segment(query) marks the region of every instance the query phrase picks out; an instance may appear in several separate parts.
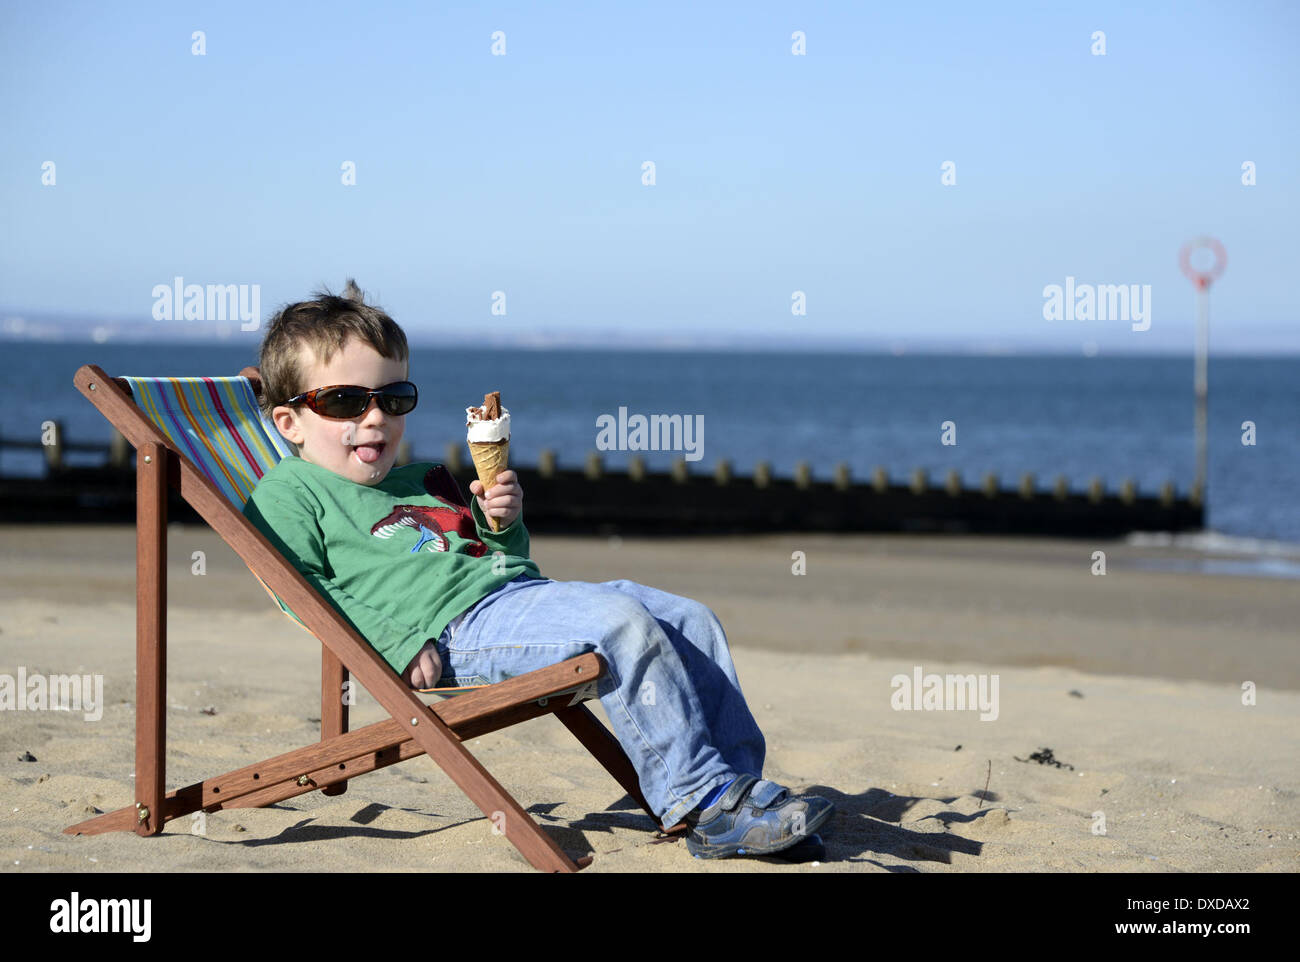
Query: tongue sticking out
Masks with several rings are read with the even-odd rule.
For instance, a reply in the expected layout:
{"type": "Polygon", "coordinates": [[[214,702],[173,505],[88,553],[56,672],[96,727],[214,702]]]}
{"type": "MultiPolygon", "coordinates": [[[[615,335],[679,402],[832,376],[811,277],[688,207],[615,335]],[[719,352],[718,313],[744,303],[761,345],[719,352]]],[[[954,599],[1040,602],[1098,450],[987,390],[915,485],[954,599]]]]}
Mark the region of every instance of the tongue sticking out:
{"type": "Polygon", "coordinates": [[[355,448],[355,452],[360,460],[366,463],[374,463],[379,459],[381,452],[381,446],[375,445],[360,445],[355,448]]]}

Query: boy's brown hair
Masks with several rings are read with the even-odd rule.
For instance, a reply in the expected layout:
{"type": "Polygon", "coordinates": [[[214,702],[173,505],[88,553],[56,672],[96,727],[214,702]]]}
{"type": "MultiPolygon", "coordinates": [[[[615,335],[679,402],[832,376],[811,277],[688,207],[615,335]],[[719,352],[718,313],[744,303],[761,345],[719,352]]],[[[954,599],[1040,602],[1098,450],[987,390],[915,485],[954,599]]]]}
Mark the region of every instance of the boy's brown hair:
{"type": "Polygon", "coordinates": [[[260,348],[259,368],[262,380],[262,394],[259,400],[263,413],[269,418],[273,408],[304,391],[323,386],[302,384],[302,347],[309,347],[323,364],[354,337],[371,346],[382,356],[399,361],[408,361],[409,348],[403,331],[392,318],[379,307],[367,304],[354,279],[349,278],[341,295],[333,295],[326,289],[313,292],[314,299],[284,306],[270,322],[260,348]]]}

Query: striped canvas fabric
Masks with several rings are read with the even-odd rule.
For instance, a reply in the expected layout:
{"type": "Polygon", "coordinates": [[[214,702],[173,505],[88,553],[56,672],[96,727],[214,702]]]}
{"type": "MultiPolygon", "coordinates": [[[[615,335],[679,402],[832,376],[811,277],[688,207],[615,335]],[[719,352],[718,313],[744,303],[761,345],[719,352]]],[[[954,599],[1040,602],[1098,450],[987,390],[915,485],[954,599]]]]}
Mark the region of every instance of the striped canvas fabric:
{"type": "MultiPolygon", "coordinates": [[[[136,403],[179,452],[183,453],[240,511],[260,478],[284,457],[292,453],[278,431],[262,416],[249,380],[242,377],[143,378],[127,376],[136,403]]],[[[301,625],[300,621],[257,574],[252,572],[283,611],[301,625]]]]}
{"type": "Polygon", "coordinates": [[[262,475],[291,452],[275,427],[262,416],[249,380],[241,377],[221,378],[202,377],[166,378],[127,377],[137,404],[181,453],[191,460],[240,510],[262,475]]]}

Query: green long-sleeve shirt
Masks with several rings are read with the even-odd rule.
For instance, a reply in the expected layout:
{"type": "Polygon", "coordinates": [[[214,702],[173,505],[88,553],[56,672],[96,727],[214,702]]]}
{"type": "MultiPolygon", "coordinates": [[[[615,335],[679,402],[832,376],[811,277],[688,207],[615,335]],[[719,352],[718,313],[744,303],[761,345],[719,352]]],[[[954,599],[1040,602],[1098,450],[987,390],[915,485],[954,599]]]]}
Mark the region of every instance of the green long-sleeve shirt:
{"type": "Polygon", "coordinates": [[[468,506],[458,484],[442,464],[414,463],[392,469],[382,481],[372,486],[356,483],[301,458],[289,455],[263,476],[246,503],[243,512],[310,584],[340,612],[398,674],[402,673],[427,640],[437,640],[448,623],[498,587],[523,574],[541,578],[539,568],[529,557],[529,536],[521,518],[494,534],[474,498],[468,506]]]}

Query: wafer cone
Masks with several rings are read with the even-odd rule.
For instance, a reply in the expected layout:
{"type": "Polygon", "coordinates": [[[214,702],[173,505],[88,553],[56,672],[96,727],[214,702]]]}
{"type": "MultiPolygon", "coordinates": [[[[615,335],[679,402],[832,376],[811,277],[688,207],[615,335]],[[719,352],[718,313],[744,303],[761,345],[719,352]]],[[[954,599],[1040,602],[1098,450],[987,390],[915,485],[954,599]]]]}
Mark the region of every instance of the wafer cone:
{"type": "MultiPolygon", "coordinates": [[[[469,442],[470,451],[479,479],[483,486],[485,492],[497,484],[497,475],[507,469],[509,445],[509,439],[497,442],[469,442]]],[[[494,532],[500,531],[500,519],[494,516],[488,516],[489,524],[494,532]]]]}

